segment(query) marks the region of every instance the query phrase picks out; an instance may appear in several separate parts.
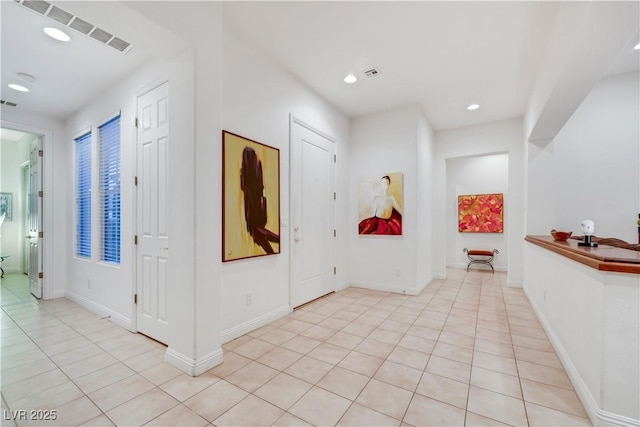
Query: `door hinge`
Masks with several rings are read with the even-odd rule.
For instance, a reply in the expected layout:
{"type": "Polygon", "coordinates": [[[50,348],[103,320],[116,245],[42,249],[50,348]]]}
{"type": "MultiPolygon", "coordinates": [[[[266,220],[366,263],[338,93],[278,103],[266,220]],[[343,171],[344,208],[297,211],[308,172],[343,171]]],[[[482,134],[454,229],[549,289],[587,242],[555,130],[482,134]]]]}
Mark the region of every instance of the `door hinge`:
{"type": "Polygon", "coordinates": [[[39,231],[38,233],[38,237],[41,238],[43,238],[43,231],[39,231]]]}
{"type": "Polygon", "coordinates": [[[134,245],[137,245],[138,243],[138,236],[136,235],[134,235],[134,245]]]}
{"type": "Polygon", "coordinates": [[[43,272],[39,272],[38,274],[38,278],[41,279],[43,279],[43,272]]]}
{"type": "Polygon", "coordinates": [[[334,275],[338,274],[336,273],[337,271],[337,269],[334,265],[333,272],[334,270],[334,275]]]}
{"type": "Polygon", "coordinates": [[[38,150],[38,155],[39,157],[43,157],[43,150],[38,150]]]}
{"type": "Polygon", "coordinates": [[[43,191],[38,191],[38,197],[42,198],[43,196],[43,191]]]}
{"type": "Polygon", "coordinates": [[[333,231],[333,236],[336,237],[337,232],[335,228],[333,231]]]}
{"type": "Polygon", "coordinates": [[[334,163],[338,162],[337,161],[337,155],[334,154],[334,163]]]}
{"type": "Polygon", "coordinates": [[[136,175],[134,178],[134,185],[137,186],[138,184],[138,178],[136,175]]]}
{"type": "Polygon", "coordinates": [[[137,300],[138,298],[137,294],[138,293],[134,294],[134,304],[137,304],[137,300]]]}
{"type": "Polygon", "coordinates": [[[334,199],[335,201],[337,198],[337,193],[335,192],[333,193],[334,199]]]}
{"type": "Polygon", "coordinates": [[[134,125],[137,129],[139,125],[139,123],[138,119],[136,116],[134,119],[134,125]]]}

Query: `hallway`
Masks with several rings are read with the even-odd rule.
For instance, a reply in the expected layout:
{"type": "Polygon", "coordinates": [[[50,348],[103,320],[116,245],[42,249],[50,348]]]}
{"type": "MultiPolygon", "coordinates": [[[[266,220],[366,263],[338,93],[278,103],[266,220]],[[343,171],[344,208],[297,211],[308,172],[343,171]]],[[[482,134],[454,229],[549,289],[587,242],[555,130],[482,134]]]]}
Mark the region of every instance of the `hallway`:
{"type": "Polygon", "coordinates": [[[274,322],[224,345],[225,363],[194,379],[164,362],[164,346],[141,335],[133,334],[66,299],[39,301],[29,295],[26,275],[7,274],[1,283],[2,391],[3,425],[24,410],[55,410],[56,421],[16,420],[17,425],[153,425],[158,426],[253,425],[431,425],[590,425],[588,418],[522,290],[505,287],[506,274],[451,269],[448,279],[433,281],[418,297],[352,288],[324,297],[274,322]]]}

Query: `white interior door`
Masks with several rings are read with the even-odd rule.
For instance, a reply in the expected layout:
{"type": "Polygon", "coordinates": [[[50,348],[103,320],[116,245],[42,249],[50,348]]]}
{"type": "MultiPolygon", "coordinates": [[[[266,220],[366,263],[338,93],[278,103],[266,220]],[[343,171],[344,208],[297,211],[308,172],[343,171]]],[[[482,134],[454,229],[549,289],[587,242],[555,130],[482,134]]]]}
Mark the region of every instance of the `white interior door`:
{"type": "Polygon", "coordinates": [[[292,240],[291,244],[292,252],[292,306],[296,307],[335,290],[335,192],[335,172],[334,141],[292,117],[291,126],[291,172],[292,240]]]}
{"type": "Polygon", "coordinates": [[[167,307],[167,270],[169,262],[169,237],[167,184],[169,135],[168,81],[139,97],[137,103],[137,264],[137,330],[163,343],[167,343],[168,330],[167,307]]]}
{"type": "Polygon", "coordinates": [[[30,170],[30,161],[22,165],[22,176],[23,214],[23,228],[22,232],[26,239],[22,256],[23,272],[25,275],[29,275],[30,267],[29,269],[30,259],[30,217],[29,213],[30,209],[29,207],[30,203],[30,185],[31,181],[30,170]]]}
{"type": "Polygon", "coordinates": [[[29,273],[30,292],[37,298],[42,298],[42,246],[39,241],[42,237],[42,175],[42,139],[38,138],[36,146],[31,151],[29,169],[30,174],[29,187],[28,220],[29,228],[28,232],[29,256],[29,273]]]}

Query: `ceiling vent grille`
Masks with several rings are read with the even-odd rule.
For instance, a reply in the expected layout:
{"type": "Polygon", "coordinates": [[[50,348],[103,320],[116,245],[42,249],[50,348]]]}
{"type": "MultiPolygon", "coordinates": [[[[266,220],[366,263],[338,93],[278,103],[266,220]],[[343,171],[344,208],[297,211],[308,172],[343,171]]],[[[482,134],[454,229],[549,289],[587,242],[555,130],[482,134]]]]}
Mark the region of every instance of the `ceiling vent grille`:
{"type": "Polygon", "coordinates": [[[94,27],[95,26],[77,17],[75,17],[69,26],[77,31],[81,32],[83,34],[88,35],[94,27]]]}
{"type": "Polygon", "coordinates": [[[372,68],[370,69],[365,71],[364,74],[368,77],[372,78],[373,77],[377,77],[379,74],[380,73],[378,69],[376,68],[372,68]]]}
{"type": "Polygon", "coordinates": [[[23,5],[24,6],[38,13],[43,14],[49,9],[50,5],[51,4],[45,1],[35,0],[24,0],[23,5]]]}
{"type": "Polygon", "coordinates": [[[17,104],[15,103],[3,100],[0,100],[0,105],[6,105],[12,107],[17,107],[17,104]]]}
{"type": "Polygon", "coordinates": [[[92,24],[46,1],[40,0],[15,0],[15,2],[34,12],[47,17],[53,20],[88,36],[104,45],[108,46],[126,54],[133,46],[129,43],[103,29],[99,28],[92,24]]]}
{"type": "Polygon", "coordinates": [[[68,25],[72,19],[73,15],[55,6],[53,6],[49,12],[47,16],[52,19],[64,25],[68,25]]]}

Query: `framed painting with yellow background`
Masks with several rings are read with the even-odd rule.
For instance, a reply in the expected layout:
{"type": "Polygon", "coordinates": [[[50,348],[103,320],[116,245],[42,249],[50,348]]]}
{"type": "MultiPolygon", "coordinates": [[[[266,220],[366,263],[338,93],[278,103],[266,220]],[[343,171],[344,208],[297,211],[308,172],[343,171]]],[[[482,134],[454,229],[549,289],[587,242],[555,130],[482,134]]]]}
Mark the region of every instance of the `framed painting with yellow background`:
{"type": "Polygon", "coordinates": [[[278,149],[243,137],[227,131],[222,131],[223,145],[223,182],[222,261],[225,262],[280,253],[280,154],[278,149]]]}
{"type": "Polygon", "coordinates": [[[465,233],[503,233],[504,226],[503,217],[503,193],[496,193],[492,194],[458,195],[458,231],[465,233]]]}
{"type": "Polygon", "coordinates": [[[359,182],[358,203],[358,210],[359,220],[358,231],[359,235],[402,235],[403,173],[389,173],[381,176],[361,177],[359,182]]]}

